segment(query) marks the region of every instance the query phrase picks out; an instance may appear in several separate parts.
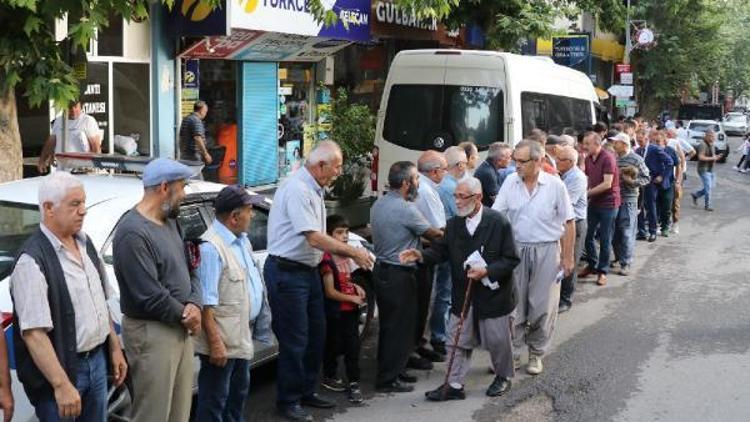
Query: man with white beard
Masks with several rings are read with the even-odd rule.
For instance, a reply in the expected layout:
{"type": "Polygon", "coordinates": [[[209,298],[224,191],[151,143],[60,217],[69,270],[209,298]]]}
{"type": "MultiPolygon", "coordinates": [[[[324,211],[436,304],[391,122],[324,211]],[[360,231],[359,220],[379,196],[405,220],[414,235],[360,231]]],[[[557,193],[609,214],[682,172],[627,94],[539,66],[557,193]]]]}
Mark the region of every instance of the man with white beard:
{"type": "Polygon", "coordinates": [[[444,237],[435,240],[430,248],[424,251],[413,248],[403,251],[399,256],[402,266],[422,261],[427,266],[449,261],[452,271],[452,303],[450,319],[448,326],[449,339],[448,352],[453,353],[455,339],[458,335],[459,323],[469,280],[474,280],[453,362],[447,383],[425,394],[428,400],[437,401],[456,399],[465,399],[464,380],[470,368],[470,360],[474,348],[481,346],[489,351],[496,378],[485,392],[487,396],[493,397],[502,395],[509,391],[514,373],[511,330],[512,324],[511,314],[516,306],[516,296],[513,281],[513,271],[519,262],[510,221],[500,213],[482,205],[482,186],[478,179],[471,177],[459,182],[454,194],[459,214],[448,221],[444,237]]]}

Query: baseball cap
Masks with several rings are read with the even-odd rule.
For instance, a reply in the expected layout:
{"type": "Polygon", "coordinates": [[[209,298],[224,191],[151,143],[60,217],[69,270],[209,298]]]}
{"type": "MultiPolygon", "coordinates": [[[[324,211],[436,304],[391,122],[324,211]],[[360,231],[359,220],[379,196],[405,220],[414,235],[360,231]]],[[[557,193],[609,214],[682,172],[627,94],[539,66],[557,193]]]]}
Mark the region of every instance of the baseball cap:
{"type": "Polygon", "coordinates": [[[629,144],[630,144],[630,139],[628,135],[623,133],[619,133],[614,136],[607,138],[610,140],[614,142],[619,141],[629,144]]]}
{"type": "Polygon", "coordinates": [[[164,182],[170,183],[179,180],[187,179],[195,175],[195,171],[189,167],[177,161],[166,158],[157,158],[146,165],[143,172],[143,187],[157,186],[164,182]]]}
{"type": "Polygon", "coordinates": [[[239,185],[229,185],[222,189],[214,200],[214,207],[217,213],[230,212],[238,208],[250,205],[257,205],[262,203],[266,200],[262,195],[252,194],[248,193],[246,189],[239,185]]]}

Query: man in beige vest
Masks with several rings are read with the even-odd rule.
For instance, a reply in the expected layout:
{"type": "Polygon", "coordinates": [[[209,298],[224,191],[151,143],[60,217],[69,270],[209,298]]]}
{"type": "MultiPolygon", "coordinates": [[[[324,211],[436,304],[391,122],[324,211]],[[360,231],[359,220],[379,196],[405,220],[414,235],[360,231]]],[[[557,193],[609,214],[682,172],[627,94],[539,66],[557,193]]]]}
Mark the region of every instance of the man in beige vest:
{"type": "Polygon", "coordinates": [[[202,237],[203,242],[200,247],[201,261],[197,271],[203,290],[202,332],[196,337],[195,350],[201,361],[201,368],[198,380],[198,395],[196,420],[203,422],[242,421],[244,401],[248,393],[250,381],[250,362],[253,355],[253,336],[251,325],[261,314],[262,307],[269,308],[265,300],[264,286],[258,269],[252,257],[252,248],[246,232],[249,228],[253,215],[253,206],[265,200],[260,195],[250,195],[241,185],[226,186],[217,196],[214,203],[216,218],[211,226],[202,237]]]}

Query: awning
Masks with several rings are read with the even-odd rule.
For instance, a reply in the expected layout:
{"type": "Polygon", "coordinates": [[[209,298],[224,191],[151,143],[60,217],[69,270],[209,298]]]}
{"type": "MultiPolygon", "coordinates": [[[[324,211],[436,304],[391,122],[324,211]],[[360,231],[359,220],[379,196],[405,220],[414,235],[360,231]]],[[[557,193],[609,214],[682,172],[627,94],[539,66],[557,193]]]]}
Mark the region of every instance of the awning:
{"type": "Polygon", "coordinates": [[[610,97],[609,93],[605,90],[601,88],[595,86],[594,88],[599,99],[601,100],[605,100],[609,98],[610,97]]]}

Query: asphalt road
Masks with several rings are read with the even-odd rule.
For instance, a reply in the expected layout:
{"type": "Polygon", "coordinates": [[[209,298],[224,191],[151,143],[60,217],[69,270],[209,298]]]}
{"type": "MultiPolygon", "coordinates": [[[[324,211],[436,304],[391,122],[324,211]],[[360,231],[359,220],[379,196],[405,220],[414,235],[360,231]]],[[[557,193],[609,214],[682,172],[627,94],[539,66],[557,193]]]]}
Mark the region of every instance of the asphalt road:
{"type": "MultiPolygon", "coordinates": [[[[396,395],[373,394],[375,344],[372,337],[364,344],[362,364],[366,402],[360,406],[350,406],[343,395],[327,395],[338,400],[340,406],[331,412],[314,411],[316,420],[347,421],[668,421],[750,421],[750,318],[750,176],[731,170],[740,156],[734,150],[740,141],[733,137],[731,154],[727,163],[716,166],[717,182],[713,214],[692,206],[689,193],[700,188],[694,162],[690,163],[683,201],[683,214],[679,235],[658,239],[655,243],[637,242],[637,258],[630,277],[610,276],[608,287],[598,287],[593,282],[579,283],[572,311],[559,316],[554,349],[544,360],[545,373],[533,378],[520,371],[513,380],[513,389],[503,398],[489,399],[483,393],[492,380],[487,352],[475,352],[473,369],[467,380],[467,400],[436,404],[426,402],[422,393],[442,383],[446,364],[440,364],[432,371],[418,372],[420,380],[414,393],[396,395]]],[[[271,365],[255,371],[245,413],[249,421],[275,421],[275,368],[271,365]]]]}

